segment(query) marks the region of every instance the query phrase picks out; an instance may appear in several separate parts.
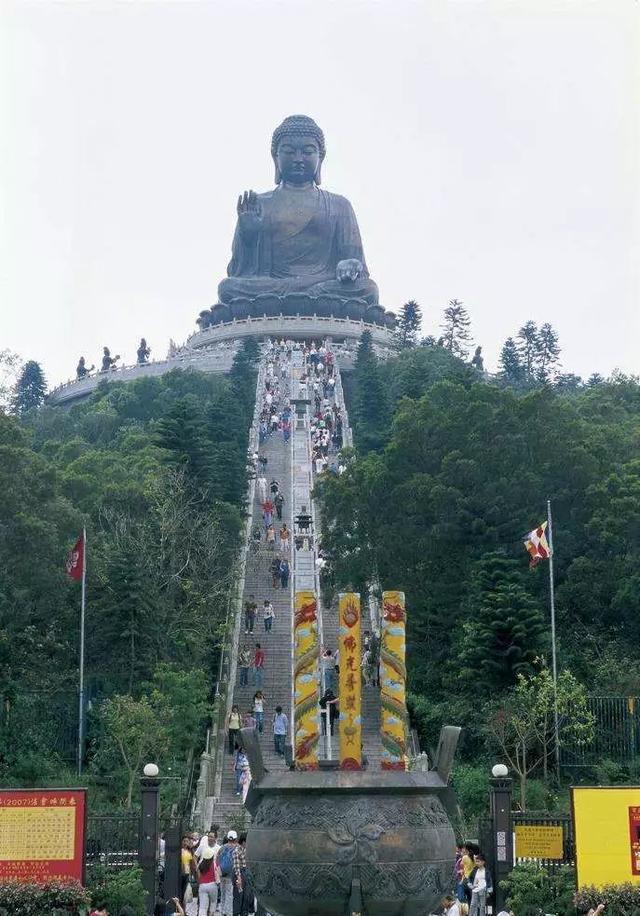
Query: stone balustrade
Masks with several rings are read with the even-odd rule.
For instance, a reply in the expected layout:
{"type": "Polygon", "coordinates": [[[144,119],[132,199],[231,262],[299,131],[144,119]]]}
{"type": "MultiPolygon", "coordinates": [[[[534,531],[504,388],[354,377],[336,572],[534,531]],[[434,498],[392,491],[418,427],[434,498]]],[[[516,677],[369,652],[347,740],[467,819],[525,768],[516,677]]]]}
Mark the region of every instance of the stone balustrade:
{"type": "Polygon", "coordinates": [[[394,348],[394,333],[390,328],[383,326],[349,318],[326,317],[318,315],[293,315],[279,314],[242,318],[219,323],[196,332],[187,339],[187,346],[194,348],[204,347],[214,342],[253,336],[299,339],[315,339],[330,338],[334,341],[349,340],[358,341],[365,330],[371,331],[374,344],[382,348],[394,348]]]}

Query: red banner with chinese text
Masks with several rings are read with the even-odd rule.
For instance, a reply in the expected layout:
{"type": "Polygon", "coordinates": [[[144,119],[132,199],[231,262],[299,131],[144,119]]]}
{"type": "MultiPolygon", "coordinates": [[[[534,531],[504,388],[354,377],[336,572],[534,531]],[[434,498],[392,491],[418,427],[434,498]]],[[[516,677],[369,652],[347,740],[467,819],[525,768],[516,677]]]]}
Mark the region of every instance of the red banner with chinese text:
{"type": "Polygon", "coordinates": [[[13,790],[0,788],[0,879],[5,878],[28,882],[44,882],[54,879],[73,879],[84,881],[84,869],[86,791],[82,789],[13,790]]]}
{"type": "Polygon", "coordinates": [[[362,768],[362,699],[361,676],[361,618],[360,595],[356,593],[340,593],[338,609],[339,619],[338,640],[339,656],[339,705],[340,711],[339,724],[340,768],[355,770],[362,768]]]}

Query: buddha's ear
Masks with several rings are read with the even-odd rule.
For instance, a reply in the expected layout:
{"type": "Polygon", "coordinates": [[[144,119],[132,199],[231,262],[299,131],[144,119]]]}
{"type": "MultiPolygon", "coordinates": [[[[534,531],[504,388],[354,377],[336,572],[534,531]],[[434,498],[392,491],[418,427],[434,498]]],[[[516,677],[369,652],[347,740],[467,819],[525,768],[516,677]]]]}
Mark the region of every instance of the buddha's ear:
{"type": "Polygon", "coordinates": [[[315,176],[314,177],[315,184],[318,186],[321,184],[321,171],[322,163],[323,162],[319,161],[315,176]]]}
{"type": "Polygon", "coordinates": [[[276,157],[274,156],[275,175],[274,180],[277,187],[282,181],[282,176],[278,166],[276,157]]]}

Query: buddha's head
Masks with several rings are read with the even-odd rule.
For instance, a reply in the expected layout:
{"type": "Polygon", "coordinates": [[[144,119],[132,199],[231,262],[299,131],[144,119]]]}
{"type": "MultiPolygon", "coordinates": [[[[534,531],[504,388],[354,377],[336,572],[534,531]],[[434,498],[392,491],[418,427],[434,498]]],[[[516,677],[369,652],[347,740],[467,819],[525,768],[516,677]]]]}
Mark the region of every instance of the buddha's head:
{"type": "Polygon", "coordinates": [[[275,181],[277,185],[284,181],[296,185],[301,185],[313,181],[319,186],[321,179],[321,165],[326,152],[323,132],[312,118],[302,115],[296,115],[286,118],[275,130],[272,138],[271,151],[275,166],[275,181]]]}

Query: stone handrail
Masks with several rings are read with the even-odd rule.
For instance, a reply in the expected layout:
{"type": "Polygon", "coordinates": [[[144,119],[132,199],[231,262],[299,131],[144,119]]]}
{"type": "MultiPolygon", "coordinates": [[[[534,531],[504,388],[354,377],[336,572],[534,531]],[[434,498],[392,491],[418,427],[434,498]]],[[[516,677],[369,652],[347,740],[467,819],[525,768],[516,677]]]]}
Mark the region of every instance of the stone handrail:
{"type": "Polygon", "coordinates": [[[394,333],[388,328],[368,322],[362,319],[338,318],[332,316],[279,314],[255,317],[237,318],[211,325],[190,335],[187,340],[186,344],[195,348],[207,345],[208,342],[258,334],[262,333],[275,336],[324,337],[336,335],[359,338],[364,330],[369,330],[375,342],[384,347],[392,347],[394,343],[394,333]]]}

